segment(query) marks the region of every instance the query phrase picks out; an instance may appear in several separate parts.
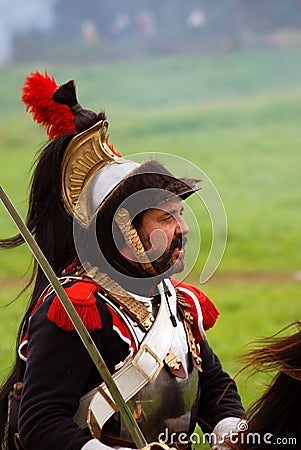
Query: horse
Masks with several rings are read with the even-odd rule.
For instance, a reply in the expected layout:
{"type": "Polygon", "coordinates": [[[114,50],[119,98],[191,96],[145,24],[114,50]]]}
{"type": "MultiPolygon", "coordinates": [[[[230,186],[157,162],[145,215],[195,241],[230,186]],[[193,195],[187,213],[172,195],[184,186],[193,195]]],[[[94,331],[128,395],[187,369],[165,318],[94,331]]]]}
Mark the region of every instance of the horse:
{"type": "Polygon", "coordinates": [[[251,406],[247,412],[248,422],[242,422],[235,439],[228,439],[227,443],[229,447],[239,450],[272,449],[301,449],[301,322],[294,322],[284,329],[297,327],[297,331],[287,336],[279,336],[280,332],[270,338],[263,338],[256,342],[256,346],[249,351],[242,359],[244,366],[242,370],[249,370],[251,375],[259,371],[263,373],[274,373],[273,377],[268,388],[251,406]]]}

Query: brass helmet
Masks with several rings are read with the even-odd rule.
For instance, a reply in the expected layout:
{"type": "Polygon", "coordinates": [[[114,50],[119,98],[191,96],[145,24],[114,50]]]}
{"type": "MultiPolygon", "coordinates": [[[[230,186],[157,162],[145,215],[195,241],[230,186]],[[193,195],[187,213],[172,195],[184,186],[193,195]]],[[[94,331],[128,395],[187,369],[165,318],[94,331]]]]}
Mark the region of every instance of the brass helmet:
{"type": "Polygon", "coordinates": [[[73,134],[65,149],[61,167],[61,195],[64,205],[70,216],[78,222],[83,229],[88,229],[91,223],[102,209],[116,213],[114,218],[125,240],[134,250],[138,259],[148,273],[154,274],[152,266],[148,261],[136,230],[133,224],[133,211],[120,207],[121,201],[135,192],[146,189],[157,189],[154,195],[146,195],[143,200],[145,209],[156,206],[174,195],[184,198],[199,189],[196,184],[196,180],[175,178],[169,171],[159,164],[153,161],[139,163],[122,158],[109,142],[107,134],[108,122],[104,113],[97,114],[92,111],[84,109],[77,101],[75,83],[71,80],[65,84],[58,86],[52,77],[35,72],[29,75],[25,80],[22,99],[35,120],[46,128],[50,140],[67,133],[73,134]]]}

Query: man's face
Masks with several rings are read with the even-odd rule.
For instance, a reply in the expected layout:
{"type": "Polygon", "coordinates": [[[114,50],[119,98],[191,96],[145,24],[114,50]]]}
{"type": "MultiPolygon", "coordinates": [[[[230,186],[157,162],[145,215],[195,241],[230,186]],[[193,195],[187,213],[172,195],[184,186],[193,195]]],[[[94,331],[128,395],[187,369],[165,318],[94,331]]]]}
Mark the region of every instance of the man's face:
{"type": "Polygon", "coordinates": [[[142,218],[138,231],[140,237],[148,256],[157,272],[162,273],[168,271],[168,276],[169,274],[182,272],[184,268],[184,248],[187,239],[186,236],[189,229],[182,216],[183,208],[180,198],[174,198],[161,204],[156,208],[146,211],[142,218]]]}

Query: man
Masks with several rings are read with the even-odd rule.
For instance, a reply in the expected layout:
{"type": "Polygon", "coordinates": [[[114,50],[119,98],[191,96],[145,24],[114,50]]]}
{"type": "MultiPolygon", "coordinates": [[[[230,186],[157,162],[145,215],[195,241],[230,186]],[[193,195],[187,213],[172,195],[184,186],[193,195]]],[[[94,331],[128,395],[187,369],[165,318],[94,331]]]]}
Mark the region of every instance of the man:
{"type": "MultiPolygon", "coordinates": [[[[190,445],[189,438],[197,422],[206,433],[223,434],[235,429],[244,413],[234,382],[222,369],[220,362],[207,343],[204,331],[215,323],[218,313],[211,301],[197,288],[171,279],[171,274],[183,271],[186,237],[189,230],[182,216],[183,208],[182,201],[198,189],[195,180],[175,178],[168,170],[153,160],[140,164],[122,159],[106,139],[107,123],[104,113],[98,115],[81,107],[77,102],[74,83],[70,82],[58,88],[49,76],[36,73],[28,77],[24,86],[23,99],[36,120],[46,126],[51,140],[41,154],[33,177],[27,223],[52,266],[110,370],[119,377],[122,392],[129,401],[134,416],[149,442],[161,440],[172,445],[190,445]]],[[[48,449],[83,450],[135,447],[120,415],[96,388],[101,384],[101,379],[64,309],[41,271],[37,269],[32,300],[20,329],[20,342],[17,362],[13,372],[3,387],[0,401],[2,418],[6,417],[5,407],[9,393],[14,385],[9,404],[11,411],[20,398],[18,434],[13,437],[9,425],[9,450],[16,442],[26,450],[48,449]]],[[[22,239],[18,236],[1,243],[12,247],[21,243],[22,239]]]]}

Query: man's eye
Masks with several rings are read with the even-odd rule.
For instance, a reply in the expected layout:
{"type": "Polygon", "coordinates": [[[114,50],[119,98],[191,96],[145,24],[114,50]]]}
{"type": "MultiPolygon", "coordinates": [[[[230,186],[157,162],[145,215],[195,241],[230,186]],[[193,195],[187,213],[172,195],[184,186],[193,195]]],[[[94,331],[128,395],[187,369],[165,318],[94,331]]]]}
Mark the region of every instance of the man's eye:
{"type": "Polygon", "coordinates": [[[170,221],[171,220],[173,216],[170,215],[166,217],[162,220],[165,221],[170,221]]]}

